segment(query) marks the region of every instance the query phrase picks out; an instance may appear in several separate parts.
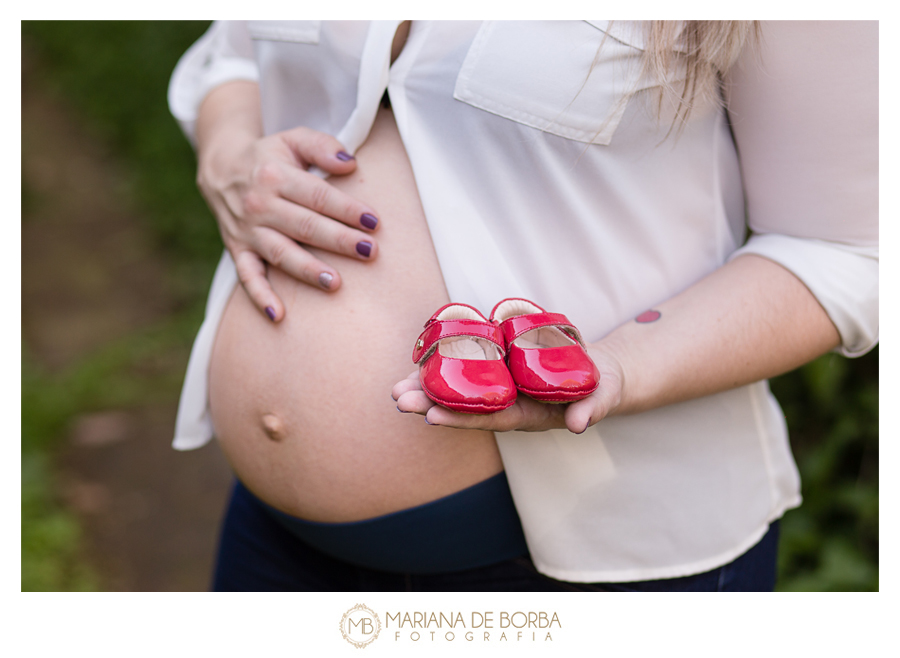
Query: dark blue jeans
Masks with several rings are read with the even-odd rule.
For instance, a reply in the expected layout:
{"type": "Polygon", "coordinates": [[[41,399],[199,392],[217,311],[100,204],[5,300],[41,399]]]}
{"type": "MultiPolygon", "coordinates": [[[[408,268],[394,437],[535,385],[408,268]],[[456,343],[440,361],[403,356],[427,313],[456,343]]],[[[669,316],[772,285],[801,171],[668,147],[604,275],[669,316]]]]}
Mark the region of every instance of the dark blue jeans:
{"type": "Polygon", "coordinates": [[[717,591],[770,591],[774,590],[778,535],[778,522],[773,523],[761,541],[733,562],[708,572],[682,578],[626,583],[573,583],[556,580],[538,573],[527,556],[504,561],[485,567],[439,574],[416,574],[394,573],[354,566],[313,549],[284,528],[245,487],[236,483],[223,524],[212,587],[214,591],[717,591]]]}

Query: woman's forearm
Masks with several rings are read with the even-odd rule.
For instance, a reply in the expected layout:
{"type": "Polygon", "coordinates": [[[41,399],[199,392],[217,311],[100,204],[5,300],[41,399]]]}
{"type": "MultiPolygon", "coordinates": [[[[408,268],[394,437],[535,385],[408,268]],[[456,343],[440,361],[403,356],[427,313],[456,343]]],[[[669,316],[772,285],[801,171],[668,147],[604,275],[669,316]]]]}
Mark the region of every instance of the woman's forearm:
{"type": "Polygon", "coordinates": [[[746,255],[735,259],[673,298],[655,307],[660,317],[652,322],[631,321],[621,326],[596,344],[597,349],[611,353],[621,362],[624,378],[621,401],[611,413],[630,414],[719,392],[778,375],[796,368],[840,344],[840,336],[825,311],[812,294],[796,276],[776,263],[758,256],[746,255]]]}
{"type": "Polygon", "coordinates": [[[263,136],[259,87],[255,81],[237,80],[222,84],[210,91],[199,108],[196,126],[196,135],[198,159],[202,160],[210,156],[210,152],[222,148],[242,148],[247,144],[263,136]]]}

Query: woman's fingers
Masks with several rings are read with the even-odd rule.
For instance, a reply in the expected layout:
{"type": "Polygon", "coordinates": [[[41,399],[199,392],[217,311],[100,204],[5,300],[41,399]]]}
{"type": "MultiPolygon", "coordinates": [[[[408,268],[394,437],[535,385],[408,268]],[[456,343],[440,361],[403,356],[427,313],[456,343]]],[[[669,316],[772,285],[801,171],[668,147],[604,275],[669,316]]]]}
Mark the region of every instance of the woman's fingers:
{"type": "Polygon", "coordinates": [[[356,167],[356,162],[354,157],[348,153],[342,144],[332,136],[306,127],[298,127],[277,134],[290,149],[303,167],[315,166],[331,174],[342,175],[352,172],[356,167]]]}
{"type": "Polygon", "coordinates": [[[327,291],[334,291],[341,286],[341,275],[334,269],[316,258],[292,240],[275,230],[260,228],[257,232],[257,243],[255,250],[245,249],[236,252],[232,251],[238,278],[254,305],[272,321],[277,322],[283,319],[285,312],[284,305],[268,281],[266,263],[274,266],[300,281],[327,291]]]}
{"type": "Polygon", "coordinates": [[[565,424],[570,431],[578,435],[616,410],[622,399],[622,389],[624,378],[622,366],[609,350],[601,350],[593,346],[589,346],[588,350],[600,372],[600,378],[599,385],[592,395],[582,400],[569,404],[565,412],[565,424]]]}
{"type": "Polygon", "coordinates": [[[593,418],[595,414],[596,407],[596,403],[592,395],[591,397],[569,404],[564,416],[566,427],[570,432],[577,434],[583,433],[594,422],[593,418]]]}
{"type": "Polygon", "coordinates": [[[458,413],[434,403],[422,390],[417,370],[392,388],[392,397],[397,403],[398,411],[423,415],[429,424],[462,429],[475,429],[499,432],[515,430],[534,431],[565,427],[564,417],[565,405],[551,405],[540,403],[524,395],[520,395],[514,405],[502,411],[490,414],[472,414],[458,413]]]}
{"type": "Polygon", "coordinates": [[[255,253],[251,251],[243,251],[233,255],[238,277],[252,302],[273,322],[280,321],[284,316],[284,307],[280,299],[272,288],[266,276],[266,266],[262,259],[255,253]]]}
{"type": "Polygon", "coordinates": [[[436,405],[422,390],[412,390],[403,393],[396,398],[397,406],[398,410],[405,413],[413,413],[421,415],[426,415],[431,408],[436,405]]]}
{"type": "Polygon", "coordinates": [[[379,220],[374,209],[332,186],[329,182],[304,170],[285,170],[283,179],[277,189],[281,196],[299,206],[312,210],[319,215],[334,219],[352,228],[368,231],[373,231],[378,228],[379,220]]]}
{"type": "Polygon", "coordinates": [[[560,426],[559,422],[553,422],[554,410],[548,405],[542,405],[525,396],[519,396],[515,404],[504,410],[490,414],[468,414],[458,413],[437,405],[426,414],[426,420],[431,424],[452,427],[462,429],[476,429],[500,432],[516,430],[529,431],[548,429],[560,426]]]}
{"type": "Polygon", "coordinates": [[[341,284],[341,278],[337,270],[321,261],[305,250],[293,240],[276,230],[267,228],[261,228],[256,231],[256,251],[266,262],[298,280],[318,288],[328,291],[335,291],[341,284]]]}
{"type": "Polygon", "coordinates": [[[566,427],[573,433],[581,434],[589,427],[606,417],[618,402],[620,397],[620,389],[617,382],[611,377],[601,377],[600,387],[590,396],[580,401],[569,404],[565,414],[566,427]]]}
{"type": "Polygon", "coordinates": [[[303,170],[284,163],[268,162],[254,170],[252,186],[243,192],[238,207],[232,210],[232,214],[242,217],[253,227],[258,228],[264,226],[278,231],[299,242],[365,261],[373,260],[378,254],[377,241],[369,234],[378,228],[379,221],[373,209],[335,188],[329,183],[303,170]]]}
{"type": "Polygon", "coordinates": [[[502,432],[515,430],[524,431],[538,431],[564,427],[573,433],[580,434],[603,417],[608,409],[602,401],[603,395],[598,398],[596,394],[586,399],[564,405],[547,404],[538,402],[521,394],[515,404],[509,408],[492,414],[470,414],[458,413],[436,404],[428,398],[422,390],[417,377],[411,377],[394,385],[392,395],[400,411],[425,415],[429,424],[464,429],[475,429],[502,432]]]}
{"type": "Polygon", "coordinates": [[[418,369],[410,374],[407,378],[394,385],[391,394],[392,398],[396,401],[398,410],[405,413],[413,413],[425,415],[435,404],[423,391],[420,383],[418,369]]]}
{"type": "Polygon", "coordinates": [[[407,378],[395,384],[392,390],[391,395],[394,401],[399,401],[399,398],[405,393],[412,391],[422,391],[418,373],[418,369],[410,374],[407,378]]]}
{"type": "Polygon", "coordinates": [[[525,396],[520,396],[514,405],[502,411],[490,414],[468,414],[455,412],[431,402],[428,406],[422,398],[428,399],[423,392],[412,391],[402,394],[398,400],[399,410],[423,414],[429,424],[462,429],[474,429],[501,432],[516,430],[525,431],[538,431],[564,427],[562,405],[550,405],[539,403],[525,396]]]}
{"type": "Polygon", "coordinates": [[[320,248],[324,250],[365,261],[373,260],[377,256],[378,248],[377,241],[371,236],[325,217],[309,209],[282,199],[274,199],[268,217],[268,226],[299,242],[320,248]]]}

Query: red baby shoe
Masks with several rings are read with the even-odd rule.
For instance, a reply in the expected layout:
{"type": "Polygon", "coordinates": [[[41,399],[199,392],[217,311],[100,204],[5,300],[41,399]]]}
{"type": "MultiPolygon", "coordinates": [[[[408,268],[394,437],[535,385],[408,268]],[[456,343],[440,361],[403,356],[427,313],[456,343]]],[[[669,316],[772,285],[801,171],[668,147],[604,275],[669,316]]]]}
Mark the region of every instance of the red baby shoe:
{"type": "Polygon", "coordinates": [[[420,381],[424,392],[434,402],[455,411],[473,414],[487,414],[502,410],[514,404],[516,397],[516,387],[504,360],[505,352],[503,335],[499,327],[487,320],[479,311],[468,305],[451,303],[441,308],[430,318],[413,351],[413,361],[420,366],[420,381]]]}
{"type": "Polygon", "coordinates": [[[502,329],[507,349],[507,360],[510,372],[518,390],[542,402],[565,403],[588,397],[598,386],[600,377],[598,370],[586,351],[579,332],[564,315],[548,312],[526,299],[510,298],[501,301],[494,307],[490,319],[502,329]]]}

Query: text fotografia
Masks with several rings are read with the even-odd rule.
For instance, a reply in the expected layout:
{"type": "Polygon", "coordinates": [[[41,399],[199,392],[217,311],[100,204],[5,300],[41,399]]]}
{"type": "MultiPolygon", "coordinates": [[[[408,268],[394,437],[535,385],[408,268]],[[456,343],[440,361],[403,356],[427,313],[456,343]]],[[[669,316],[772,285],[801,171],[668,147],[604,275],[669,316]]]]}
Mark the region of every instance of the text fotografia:
{"type": "Polygon", "coordinates": [[[551,630],[562,628],[557,613],[529,611],[499,612],[488,611],[484,612],[472,612],[467,617],[460,612],[453,613],[417,612],[386,612],[384,630],[393,630],[394,640],[429,641],[553,641],[551,630]]]}

